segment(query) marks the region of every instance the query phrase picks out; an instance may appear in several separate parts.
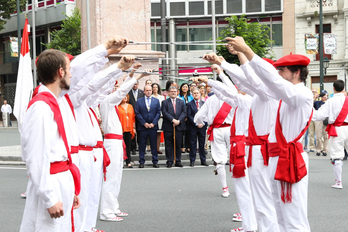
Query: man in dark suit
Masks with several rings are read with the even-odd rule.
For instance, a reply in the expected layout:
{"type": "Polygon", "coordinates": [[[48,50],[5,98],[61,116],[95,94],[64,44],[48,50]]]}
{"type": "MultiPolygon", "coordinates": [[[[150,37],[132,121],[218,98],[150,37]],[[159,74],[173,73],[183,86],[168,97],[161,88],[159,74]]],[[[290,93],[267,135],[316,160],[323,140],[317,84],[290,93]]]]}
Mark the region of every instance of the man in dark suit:
{"type": "Polygon", "coordinates": [[[190,132],[190,166],[193,167],[195,162],[196,157],[197,145],[197,136],[198,138],[199,148],[199,152],[201,163],[201,165],[208,166],[209,166],[206,162],[206,157],[204,148],[205,144],[205,140],[207,127],[207,123],[202,124],[198,124],[194,123],[194,118],[199,109],[203,106],[204,102],[204,101],[200,100],[200,93],[198,88],[194,88],[192,93],[193,95],[194,100],[190,101],[187,105],[188,132],[189,130],[190,132]]]}
{"type": "Polygon", "coordinates": [[[157,168],[159,167],[158,162],[157,139],[158,122],[161,113],[159,100],[157,98],[151,97],[152,93],[152,87],[148,85],[149,86],[145,86],[145,97],[141,98],[136,102],[135,109],[135,113],[138,124],[137,129],[138,127],[138,133],[137,131],[138,136],[139,148],[139,164],[140,162],[139,168],[144,168],[145,159],[145,155],[146,145],[148,137],[149,137],[152,156],[153,167],[157,168]]]}
{"type": "MultiPolygon", "coordinates": [[[[129,92],[129,104],[131,104],[135,110],[135,107],[137,100],[143,97],[144,97],[144,93],[142,90],[138,89],[139,83],[140,82],[136,82],[133,87],[129,92]]],[[[133,155],[135,155],[137,139],[138,138],[137,121],[136,123],[136,132],[137,130],[136,136],[132,139],[131,146],[131,150],[133,155]]]]}
{"type": "Polygon", "coordinates": [[[169,89],[169,98],[163,101],[162,100],[162,105],[163,123],[162,128],[164,132],[165,146],[165,150],[167,162],[167,166],[168,168],[172,167],[174,160],[174,145],[176,148],[176,154],[175,167],[184,167],[181,163],[181,146],[183,134],[186,128],[185,120],[186,114],[186,107],[182,99],[177,98],[177,87],[172,85],[169,89]],[[173,137],[175,131],[175,145],[173,137]]]}

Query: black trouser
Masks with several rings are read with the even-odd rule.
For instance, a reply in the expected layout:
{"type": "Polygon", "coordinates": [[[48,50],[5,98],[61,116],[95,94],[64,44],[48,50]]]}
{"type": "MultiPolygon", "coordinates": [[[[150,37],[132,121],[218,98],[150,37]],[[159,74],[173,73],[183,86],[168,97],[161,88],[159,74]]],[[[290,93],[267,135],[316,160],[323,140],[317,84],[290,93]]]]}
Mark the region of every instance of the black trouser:
{"type": "Polygon", "coordinates": [[[202,129],[198,130],[197,129],[193,129],[189,131],[190,133],[191,144],[190,155],[190,162],[193,163],[194,163],[196,158],[197,144],[197,136],[198,138],[199,148],[199,152],[201,163],[205,163],[206,161],[205,149],[204,148],[205,144],[206,130],[202,129]]]}
{"type": "MultiPolygon", "coordinates": [[[[167,164],[173,164],[174,160],[174,146],[173,131],[164,131],[165,145],[165,151],[167,162],[167,164]]],[[[176,142],[175,140],[176,152],[176,163],[179,164],[181,163],[181,146],[183,134],[183,131],[179,131],[177,129],[175,132],[175,136],[176,142]]]]}
{"type": "Polygon", "coordinates": [[[129,132],[124,132],[123,135],[123,139],[125,143],[126,147],[126,151],[127,155],[126,164],[129,164],[131,161],[131,142],[132,134],[129,132]]]}

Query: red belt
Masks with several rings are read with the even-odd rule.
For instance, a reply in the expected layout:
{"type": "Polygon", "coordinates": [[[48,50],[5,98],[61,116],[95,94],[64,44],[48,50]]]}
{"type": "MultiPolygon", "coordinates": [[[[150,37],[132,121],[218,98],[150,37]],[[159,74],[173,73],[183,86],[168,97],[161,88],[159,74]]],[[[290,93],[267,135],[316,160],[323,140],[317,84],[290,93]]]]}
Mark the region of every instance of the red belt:
{"type": "MultiPolygon", "coordinates": [[[[269,157],[276,157],[280,155],[281,150],[278,145],[277,143],[269,143],[268,151],[269,153],[269,157]]],[[[303,150],[303,148],[302,143],[299,142],[295,143],[299,145],[298,148],[299,148],[301,153],[305,152],[303,150]]]]}
{"type": "Polygon", "coordinates": [[[89,151],[93,151],[93,147],[92,146],[80,145],[79,146],[79,150],[89,151]]]}
{"type": "Polygon", "coordinates": [[[70,167],[69,168],[69,164],[68,161],[58,161],[60,162],[55,162],[50,164],[50,173],[51,175],[54,174],[60,173],[66,171],[68,171],[70,167]]]}
{"type": "Polygon", "coordinates": [[[248,158],[247,165],[248,168],[252,166],[252,146],[255,145],[261,145],[261,153],[263,157],[265,166],[268,166],[269,154],[269,147],[268,149],[269,144],[268,139],[268,135],[265,135],[261,136],[257,136],[255,140],[254,138],[253,141],[248,137],[246,137],[246,145],[250,146],[249,147],[249,154],[248,158]]]}
{"type": "Polygon", "coordinates": [[[230,136],[231,149],[230,152],[230,170],[232,173],[234,178],[238,178],[243,177],[245,176],[245,172],[244,170],[246,169],[244,156],[245,158],[245,136],[240,135],[230,136]],[[232,164],[234,165],[233,170],[232,169],[232,164]],[[234,143],[237,145],[233,146],[233,144],[234,143]]]}
{"type": "Polygon", "coordinates": [[[223,123],[225,124],[221,124],[220,126],[213,125],[215,124],[210,125],[210,126],[207,131],[207,135],[209,135],[209,136],[208,140],[211,141],[213,141],[214,138],[213,133],[213,129],[216,128],[230,127],[231,125],[232,124],[223,123]]]}
{"type": "Polygon", "coordinates": [[[123,142],[123,153],[124,151],[123,158],[124,160],[127,159],[126,147],[125,143],[123,139],[123,135],[121,135],[109,133],[110,134],[105,134],[104,139],[113,139],[122,140],[123,142]]]}
{"type": "Polygon", "coordinates": [[[78,153],[79,149],[79,146],[72,146],[70,147],[71,151],[71,154],[78,153]]]}
{"type": "Polygon", "coordinates": [[[106,151],[104,146],[103,141],[98,141],[95,147],[94,145],[94,148],[102,148],[103,150],[103,169],[104,177],[104,181],[106,181],[106,171],[107,173],[106,167],[109,166],[110,162],[110,159],[106,151]]]}

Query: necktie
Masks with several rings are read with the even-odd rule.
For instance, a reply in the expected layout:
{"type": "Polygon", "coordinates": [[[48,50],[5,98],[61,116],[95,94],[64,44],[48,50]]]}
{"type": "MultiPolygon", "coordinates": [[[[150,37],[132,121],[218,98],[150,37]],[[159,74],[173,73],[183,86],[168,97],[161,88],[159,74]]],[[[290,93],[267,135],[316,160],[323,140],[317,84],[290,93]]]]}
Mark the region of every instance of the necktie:
{"type": "Polygon", "coordinates": [[[199,109],[199,104],[197,100],[196,103],[197,109],[199,109]]]}
{"type": "Polygon", "coordinates": [[[135,101],[137,101],[137,90],[133,90],[134,92],[133,93],[135,101]]]}
{"type": "Polygon", "coordinates": [[[149,111],[150,109],[150,99],[151,98],[147,97],[147,107],[149,111]]]}
{"type": "Polygon", "coordinates": [[[173,104],[174,112],[176,115],[176,108],[175,99],[173,99],[173,104]]]}

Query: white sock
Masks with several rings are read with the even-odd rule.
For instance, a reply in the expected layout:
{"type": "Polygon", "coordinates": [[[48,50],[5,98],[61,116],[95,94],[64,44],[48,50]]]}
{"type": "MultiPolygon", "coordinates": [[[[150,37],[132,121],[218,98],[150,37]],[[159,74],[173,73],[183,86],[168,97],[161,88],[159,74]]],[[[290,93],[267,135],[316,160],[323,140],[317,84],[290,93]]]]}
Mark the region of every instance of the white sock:
{"type": "Polygon", "coordinates": [[[226,176],[225,165],[223,164],[217,164],[216,166],[216,170],[217,170],[220,182],[222,186],[222,188],[226,188],[227,187],[226,176]]]}
{"type": "Polygon", "coordinates": [[[340,184],[341,184],[342,176],[342,168],[343,162],[340,160],[335,160],[335,164],[333,164],[333,168],[336,179],[336,182],[340,184]]]}

